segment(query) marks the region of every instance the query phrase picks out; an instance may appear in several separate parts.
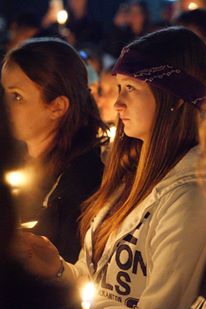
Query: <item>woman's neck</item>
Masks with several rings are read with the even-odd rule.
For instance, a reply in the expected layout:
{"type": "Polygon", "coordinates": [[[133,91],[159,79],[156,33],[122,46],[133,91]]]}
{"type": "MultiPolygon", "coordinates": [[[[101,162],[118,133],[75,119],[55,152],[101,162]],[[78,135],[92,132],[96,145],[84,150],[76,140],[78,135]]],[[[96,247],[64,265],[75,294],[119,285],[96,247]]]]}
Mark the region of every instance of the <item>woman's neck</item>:
{"type": "Polygon", "coordinates": [[[28,147],[28,152],[31,157],[36,159],[37,158],[41,156],[45,153],[47,152],[47,151],[50,147],[54,139],[54,134],[50,134],[50,135],[44,138],[34,140],[26,142],[28,147]]]}

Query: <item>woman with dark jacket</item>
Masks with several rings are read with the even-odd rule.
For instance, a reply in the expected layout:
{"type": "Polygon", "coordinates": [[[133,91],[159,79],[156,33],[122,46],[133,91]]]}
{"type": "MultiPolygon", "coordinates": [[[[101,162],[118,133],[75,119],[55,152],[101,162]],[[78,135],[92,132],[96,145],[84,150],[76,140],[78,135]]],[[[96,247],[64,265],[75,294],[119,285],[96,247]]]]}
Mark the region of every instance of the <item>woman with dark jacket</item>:
{"type": "MultiPolygon", "coordinates": [[[[16,138],[26,143],[30,159],[26,171],[34,181],[30,186],[36,189],[43,187],[46,197],[43,204],[43,209],[37,224],[33,229],[34,233],[46,236],[55,244],[63,256],[71,262],[76,260],[79,252],[79,241],[77,220],[80,214],[80,204],[93,193],[99,187],[103,170],[103,165],[100,159],[100,145],[107,140],[106,133],[106,127],[101,120],[95,103],[88,87],[87,72],[84,64],[78,54],[68,43],[56,38],[37,38],[28,41],[8,53],[5,57],[2,74],[2,83],[13,129],[16,138]]],[[[35,195],[30,197],[31,204],[35,195]]]]}
{"type": "Polygon", "coordinates": [[[74,291],[75,286],[68,285],[63,287],[62,285],[57,286],[56,282],[49,282],[41,279],[33,275],[24,268],[15,258],[13,254],[16,243],[16,238],[19,232],[18,225],[18,218],[14,203],[14,196],[12,192],[12,188],[6,183],[5,178],[6,175],[9,171],[18,169],[21,163],[19,149],[11,134],[6,110],[2,98],[0,88],[0,149],[1,147],[0,156],[0,309],[50,309],[80,309],[80,305],[78,296],[74,291]]]}

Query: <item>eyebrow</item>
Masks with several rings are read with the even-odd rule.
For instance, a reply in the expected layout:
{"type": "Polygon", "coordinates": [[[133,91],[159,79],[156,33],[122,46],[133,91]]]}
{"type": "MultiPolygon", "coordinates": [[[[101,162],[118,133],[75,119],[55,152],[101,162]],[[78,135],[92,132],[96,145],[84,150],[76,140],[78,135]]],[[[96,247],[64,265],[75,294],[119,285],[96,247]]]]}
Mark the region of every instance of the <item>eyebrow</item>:
{"type": "Polygon", "coordinates": [[[121,81],[126,82],[131,82],[133,80],[131,78],[127,77],[123,78],[122,77],[121,81]]]}
{"type": "Polygon", "coordinates": [[[125,77],[124,79],[123,77],[121,81],[117,80],[117,83],[120,84],[122,82],[134,85],[137,87],[141,87],[147,82],[131,77],[125,77]]]}
{"type": "Polygon", "coordinates": [[[120,79],[119,81],[117,77],[117,82],[118,84],[122,82],[127,83],[133,83],[137,84],[139,82],[140,85],[141,83],[141,81],[132,77],[128,76],[123,77],[121,80],[120,79]]]}
{"type": "Polygon", "coordinates": [[[12,90],[19,89],[17,90],[22,90],[23,91],[23,89],[21,89],[21,87],[17,85],[13,86],[8,86],[7,89],[12,90]]]}

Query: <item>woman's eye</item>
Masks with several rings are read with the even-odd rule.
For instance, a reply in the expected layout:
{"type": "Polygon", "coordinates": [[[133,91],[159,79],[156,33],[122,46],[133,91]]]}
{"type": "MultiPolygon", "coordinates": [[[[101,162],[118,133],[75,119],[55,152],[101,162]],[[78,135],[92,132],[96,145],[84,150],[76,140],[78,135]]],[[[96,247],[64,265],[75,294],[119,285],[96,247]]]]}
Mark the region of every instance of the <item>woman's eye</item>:
{"type": "Polygon", "coordinates": [[[16,93],[13,94],[15,100],[17,101],[21,101],[23,98],[20,94],[16,93]]]}
{"type": "Polygon", "coordinates": [[[127,86],[126,84],[126,87],[129,93],[130,92],[134,90],[134,87],[128,84],[127,86]]]}

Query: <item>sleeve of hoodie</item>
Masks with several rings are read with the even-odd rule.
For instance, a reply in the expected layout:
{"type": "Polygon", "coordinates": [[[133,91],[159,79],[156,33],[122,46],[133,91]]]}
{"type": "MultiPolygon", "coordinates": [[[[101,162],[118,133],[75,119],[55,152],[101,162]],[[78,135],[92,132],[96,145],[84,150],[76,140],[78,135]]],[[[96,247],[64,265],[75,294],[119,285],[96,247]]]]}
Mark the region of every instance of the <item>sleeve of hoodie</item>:
{"type": "Polygon", "coordinates": [[[206,259],[206,200],[199,185],[192,184],[183,185],[177,188],[160,199],[160,202],[154,218],[151,223],[151,229],[146,242],[148,265],[148,278],[147,285],[142,295],[138,304],[138,308],[143,309],[180,309],[189,308],[191,304],[197,296],[199,286],[206,259]]]}
{"type": "Polygon", "coordinates": [[[63,285],[68,283],[75,282],[81,277],[89,277],[88,269],[86,264],[86,260],[85,253],[84,249],[81,249],[78,260],[77,261],[75,264],[72,264],[67,262],[63,259],[64,270],[63,274],[59,280],[58,278],[56,282],[59,284],[63,284],[63,285]]]}

